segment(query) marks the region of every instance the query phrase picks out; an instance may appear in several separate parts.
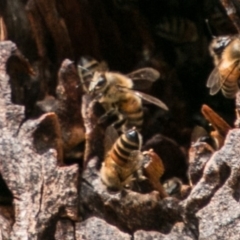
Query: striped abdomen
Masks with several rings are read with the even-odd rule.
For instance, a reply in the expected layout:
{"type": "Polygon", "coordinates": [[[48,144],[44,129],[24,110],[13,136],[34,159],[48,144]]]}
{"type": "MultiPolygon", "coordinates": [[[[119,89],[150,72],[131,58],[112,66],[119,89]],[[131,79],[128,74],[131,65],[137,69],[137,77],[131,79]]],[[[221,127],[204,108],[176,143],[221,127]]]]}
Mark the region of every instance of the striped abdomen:
{"type": "Polygon", "coordinates": [[[128,163],[129,165],[129,159],[131,152],[136,150],[140,150],[142,143],[142,138],[138,131],[134,129],[132,129],[121,135],[117,140],[110,151],[110,155],[113,160],[114,160],[116,164],[122,167],[127,165],[128,163]]]}
{"type": "Polygon", "coordinates": [[[125,100],[121,101],[120,100],[119,109],[120,113],[121,113],[125,116],[126,120],[126,121],[123,126],[122,129],[123,132],[130,129],[134,127],[138,130],[140,131],[142,127],[143,123],[143,117],[142,100],[137,96],[133,93],[127,93],[125,96],[125,100]]]}
{"type": "Polygon", "coordinates": [[[226,98],[235,98],[236,93],[237,93],[239,88],[238,87],[238,81],[234,80],[235,81],[231,81],[230,79],[227,79],[224,83],[221,89],[223,94],[226,98]]]}
{"type": "Polygon", "coordinates": [[[239,62],[237,61],[233,61],[235,62],[228,64],[226,67],[225,65],[229,62],[226,60],[222,62],[219,68],[219,71],[221,78],[222,85],[221,88],[223,95],[227,98],[235,98],[235,96],[238,90],[238,80],[240,76],[239,66],[239,62]]]}
{"type": "Polygon", "coordinates": [[[124,131],[128,129],[131,129],[132,127],[136,127],[136,129],[140,131],[142,127],[143,123],[143,112],[142,107],[139,107],[135,112],[129,113],[127,114],[127,118],[126,122],[123,127],[123,129],[124,131]]]}
{"type": "Polygon", "coordinates": [[[162,21],[156,25],[156,34],[161,37],[173,42],[178,43],[195,42],[198,38],[198,34],[197,29],[195,23],[188,19],[172,16],[168,16],[170,17],[164,17],[160,20],[162,21]]]}

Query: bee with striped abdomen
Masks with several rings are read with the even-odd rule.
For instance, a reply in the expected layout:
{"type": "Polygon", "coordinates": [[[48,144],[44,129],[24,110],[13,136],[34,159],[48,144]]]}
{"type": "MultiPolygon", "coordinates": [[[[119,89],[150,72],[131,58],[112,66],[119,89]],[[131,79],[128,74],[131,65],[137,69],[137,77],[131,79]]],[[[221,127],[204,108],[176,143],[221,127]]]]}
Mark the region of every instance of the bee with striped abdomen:
{"type": "MultiPolygon", "coordinates": [[[[119,136],[115,142],[112,147],[105,147],[106,155],[100,171],[100,175],[103,182],[108,188],[115,190],[119,190],[126,185],[131,183],[134,179],[133,174],[137,172],[138,174],[141,169],[142,163],[142,156],[140,151],[142,144],[142,135],[134,128],[119,136]]],[[[110,126],[111,133],[107,132],[106,136],[114,134],[114,130],[110,126]]],[[[141,176],[141,172],[139,175],[141,176]]]]}
{"type": "Polygon", "coordinates": [[[194,42],[198,40],[198,32],[195,23],[190,20],[186,18],[182,18],[174,16],[169,16],[171,17],[165,17],[161,18],[160,22],[155,26],[155,31],[158,36],[172,42],[179,44],[185,43],[194,42]]]}
{"type": "Polygon", "coordinates": [[[233,36],[228,36],[218,37],[214,38],[210,46],[210,52],[214,59],[215,68],[210,75],[207,82],[207,87],[210,88],[210,95],[214,95],[221,89],[223,95],[227,98],[234,98],[239,88],[238,83],[240,76],[240,38],[238,34],[233,36]]]}
{"type": "Polygon", "coordinates": [[[136,9],[138,7],[139,1],[137,0],[113,0],[113,3],[116,8],[121,10],[130,11],[136,9]]]}
{"type": "MultiPolygon", "coordinates": [[[[92,80],[89,86],[89,93],[96,97],[97,101],[101,103],[104,108],[105,108],[106,112],[100,119],[101,121],[110,115],[118,115],[118,121],[114,123],[114,127],[120,127],[123,132],[134,127],[138,128],[136,129],[140,131],[143,123],[143,118],[142,99],[154,104],[165,110],[169,110],[163,102],[156,98],[147,94],[137,91],[133,89],[134,83],[138,80],[142,81],[143,80],[147,81],[154,82],[159,76],[159,72],[151,68],[144,68],[138,70],[133,73],[129,74],[130,77],[119,73],[109,72],[95,72],[92,80]]],[[[144,87],[144,81],[142,83],[144,87]]]]}

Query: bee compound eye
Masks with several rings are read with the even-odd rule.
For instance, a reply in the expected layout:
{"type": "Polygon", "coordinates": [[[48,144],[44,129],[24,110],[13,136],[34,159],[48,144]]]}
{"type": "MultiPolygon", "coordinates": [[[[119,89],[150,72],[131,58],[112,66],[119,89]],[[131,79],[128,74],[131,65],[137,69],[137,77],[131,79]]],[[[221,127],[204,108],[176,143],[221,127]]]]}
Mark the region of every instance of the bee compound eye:
{"type": "Polygon", "coordinates": [[[208,136],[203,136],[198,139],[200,142],[205,142],[209,141],[210,137],[208,136]]]}
{"type": "Polygon", "coordinates": [[[205,137],[200,137],[198,141],[201,142],[209,144],[211,147],[216,148],[216,144],[213,138],[209,136],[203,136],[205,137]]]}
{"type": "Polygon", "coordinates": [[[97,86],[100,87],[104,85],[106,81],[106,79],[104,75],[100,75],[98,79],[98,81],[97,86]]]}

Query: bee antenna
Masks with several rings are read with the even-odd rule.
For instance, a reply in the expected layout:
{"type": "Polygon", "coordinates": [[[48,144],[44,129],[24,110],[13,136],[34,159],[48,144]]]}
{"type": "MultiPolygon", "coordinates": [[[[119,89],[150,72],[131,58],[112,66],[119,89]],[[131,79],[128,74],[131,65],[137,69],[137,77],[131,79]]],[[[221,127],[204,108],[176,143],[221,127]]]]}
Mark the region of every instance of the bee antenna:
{"type": "Polygon", "coordinates": [[[215,34],[214,36],[212,30],[210,26],[209,21],[210,20],[206,19],[205,20],[207,27],[208,30],[212,38],[216,38],[215,34]]]}
{"type": "Polygon", "coordinates": [[[92,77],[93,76],[93,72],[86,68],[80,65],[78,65],[78,67],[86,71],[91,73],[92,77]]]}

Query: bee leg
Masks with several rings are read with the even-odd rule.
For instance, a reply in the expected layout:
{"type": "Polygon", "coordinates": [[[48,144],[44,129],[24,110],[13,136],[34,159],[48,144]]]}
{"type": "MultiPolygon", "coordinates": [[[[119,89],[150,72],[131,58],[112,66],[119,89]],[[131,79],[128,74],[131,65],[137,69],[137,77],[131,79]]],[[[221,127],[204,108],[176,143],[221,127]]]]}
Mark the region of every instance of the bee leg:
{"type": "Polygon", "coordinates": [[[133,182],[136,180],[132,175],[127,178],[122,182],[122,186],[124,186],[126,188],[131,189],[133,186],[133,182]]]}
{"type": "Polygon", "coordinates": [[[108,111],[104,114],[98,119],[98,124],[101,124],[105,122],[111,117],[115,115],[117,115],[116,110],[114,109],[112,109],[108,111]]]}
{"type": "Polygon", "coordinates": [[[137,180],[139,181],[143,181],[147,179],[147,178],[148,177],[144,176],[142,168],[138,169],[136,173],[137,173],[137,180]]]}

